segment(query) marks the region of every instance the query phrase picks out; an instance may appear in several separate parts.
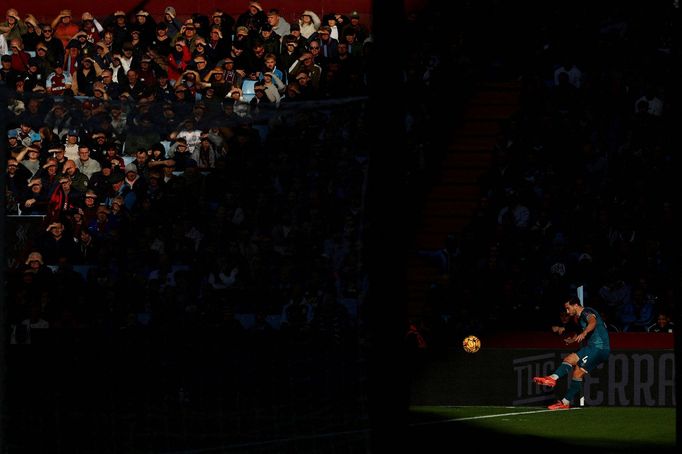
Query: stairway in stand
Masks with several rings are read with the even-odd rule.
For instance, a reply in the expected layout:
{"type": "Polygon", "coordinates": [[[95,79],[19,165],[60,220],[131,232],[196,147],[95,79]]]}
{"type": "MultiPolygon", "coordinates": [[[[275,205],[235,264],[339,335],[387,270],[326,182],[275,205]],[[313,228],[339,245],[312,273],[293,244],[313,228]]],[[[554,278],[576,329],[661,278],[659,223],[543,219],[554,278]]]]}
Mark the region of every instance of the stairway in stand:
{"type": "MultiPolygon", "coordinates": [[[[422,210],[420,223],[417,228],[413,251],[426,250],[436,250],[444,247],[448,234],[461,232],[470,220],[480,198],[479,177],[489,169],[492,159],[492,150],[503,122],[519,109],[520,82],[485,82],[478,85],[453,133],[447,152],[441,165],[440,175],[427,195],[422,210]]],[[[408,317],[419,318],[425,303],[429,287],[434,283],[443,279],[441,271],[433,264],[414,252],[408,259],[408,317]]]]}

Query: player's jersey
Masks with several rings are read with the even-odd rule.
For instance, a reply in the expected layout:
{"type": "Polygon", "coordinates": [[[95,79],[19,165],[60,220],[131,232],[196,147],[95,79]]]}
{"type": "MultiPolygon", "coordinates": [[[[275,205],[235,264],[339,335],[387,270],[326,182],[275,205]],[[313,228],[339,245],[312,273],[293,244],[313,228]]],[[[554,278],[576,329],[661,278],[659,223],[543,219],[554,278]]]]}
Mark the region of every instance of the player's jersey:
{"type": "Polygon", "coordinates": [[[610,350],[610,345],[608,333],[606,326],[597,310],[589,307],[585,307],[578,320],[581,327],[584,330],[588,324],[588,315],[594,315],[596,318],[596,327],[586,338],[588,346],[599,349],[610,350]]]}

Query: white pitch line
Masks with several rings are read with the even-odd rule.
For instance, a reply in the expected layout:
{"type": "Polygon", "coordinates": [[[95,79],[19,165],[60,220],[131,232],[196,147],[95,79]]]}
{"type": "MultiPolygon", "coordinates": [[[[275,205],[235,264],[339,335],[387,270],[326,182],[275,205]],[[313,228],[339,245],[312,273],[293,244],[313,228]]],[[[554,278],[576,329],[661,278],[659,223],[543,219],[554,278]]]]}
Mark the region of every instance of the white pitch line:
{"type": "MultiPolygon", "coordinates": [[[[530,411],[507,413],[491,415],[485,415],[469,417],[457,418],[449,419],[445,420],[431,421],[410,424],[410,426],[418,426],[462,421],[493,418],[508,416],[512,416],[539,413],[548,412],[567,411],[565,410],[555,410],[544,409],[540,410],[530,411]]],[[[582,408],[571,408],[567,410],[579,410],[582,408]]]]}

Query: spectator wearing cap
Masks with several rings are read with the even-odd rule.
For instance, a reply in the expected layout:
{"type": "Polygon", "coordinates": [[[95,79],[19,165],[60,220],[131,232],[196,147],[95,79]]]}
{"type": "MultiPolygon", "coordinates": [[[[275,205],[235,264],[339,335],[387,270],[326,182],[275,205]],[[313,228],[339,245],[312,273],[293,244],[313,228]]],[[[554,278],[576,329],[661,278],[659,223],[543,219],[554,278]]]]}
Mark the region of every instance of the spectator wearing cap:
{"type": "Polygon", "coordinates": [[[267,17],[260,3],[256,1],[250,1],[248,8],[245,12],[239,15],[236,22],[237,27],[242,26],[247,28],[250,37],[255,37],[267,22],[267,17]]]}
{"type": "Polygon", "coordinates": [[[21,20],[18,11],[14,8],[9,8],[6,12],[5,22],[0,22],[0,32],[7,41],[11,41],[13,39],[19,38],[28,31],[25,22],[21,20]]]}
{"type": "Polygon", "coordinates": [[[12,55],[2,55],[0,58],[1,65],[0,72],[0,80],[4,81],[8,87],[15,87],[17,82],[21,80],[23,75],[23,71],[18,71],[12,68],[12,55]]]}
{"type": "Polygon", "coordinates": [[[321,20],[317,14],[310,10],[306,10],[302,12],[298,22],[300,29],[300,33],[305,39],[309,39],[318,30],[321,25],[321,20]]]}
{"type": "Polygon", "coordinates": [[[261,30],[260,36],[260,40],[263,44],[264,49],[266,54],[272,53],[278,56],[281,51],[281,41],[282,37],[272,30],[272,26],[269,24],[265,24],[261,30]]]}
{"type": "Polygon", "coordinates": [[[279,107],[281,97],[285,92],[286,86],[279,77],[270,71],[263,72],[263,85],[266,95],[270,101],[272,103],[279,107]]]}
{"type": "Polygon", "coordinates": [[[140,62],[140,66],[137,70],[139,80],[145,88],[145,92],[149,91],[148,89],[152,87],[156,86],[157,82],[156,70],[158,66],[153,61],[150,57],[144,55],[140,62]]]}
{"type": "Polygon", "coordinates": [[[18,129],[10,129],[7,133],[7,141],[6,146],[10,156],[16,158],[19,154],[26,146],[19,140],[18,135],[18,129]]]}
{"type": "Polygon", "coordinates": [[[350,16],[350,23],[342,27],[342,36],[350,29],[354,34],[358,43],[363,43],[369,36],[369,31],[365,25],[360,22],[360,15],[357,11],[353,11],[350,16]]]}
{"type": "Polygon", "coordinates": [[[51,26],[54,31],[54,36],[61,41],[65,48],[72,38],[79,30],[79,26],[72,21],[72,13],[70,9],[65,9],[60,11],[51,24],[51,26]]]}
{"type": "Polygon", "coordinates": [[[111,63],[109,68],[112,72],[111,82],[119,84],[119,90],[116,96],[109,95],[113,98],[117,98],[121,93],[120,88],[120,84],[125,81],[125,77],[126,73],[125,69],[122,63],[122,56],[120,52],[113,52],[111,56],[111,63]]]}
{"type": "Polygon", "coordinates": [[[132,190],[130,186],[125,184],[126,176],[123,172],[114,172],[110,178],[110,185],[111,189],[108,195],[106,206],[112,206],[113,202],[117,199],[121,200],[124,207],[129,212],[133,210],[137,202],[137,196],[136,192],[132,190]]]}
{"type": "Polygon", "coordinates": [[[181,27],[181,22],[177,18],[176,9],[172,6],[167,6],[164,10],[164,14],[162,23],[166,25],[167,29],[167,34],[171,39],[180,33],[181,27]]]}
{"type": "Polygon", "coordinates": [[[65,155],[66,159],[74,160],[78,159],[78,154],[79,134],[78,130],[73,128],[68,130],[66,137],[65,145],[65,155]]]}

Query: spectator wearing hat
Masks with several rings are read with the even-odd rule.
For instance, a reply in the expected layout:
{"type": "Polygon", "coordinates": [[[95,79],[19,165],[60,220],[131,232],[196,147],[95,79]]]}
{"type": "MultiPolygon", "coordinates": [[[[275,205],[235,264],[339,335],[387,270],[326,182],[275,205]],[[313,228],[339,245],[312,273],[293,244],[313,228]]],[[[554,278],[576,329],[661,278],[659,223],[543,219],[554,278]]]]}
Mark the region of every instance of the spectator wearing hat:
{"type": "Polygon", "coordinates": [[[249,37],[255,37],[266,23],[267,25],[267,16],[259,2],[250,0],[248,8],[245,12],[239,15],[236,21],[236,27],[243,26],[247,28],[249,37]]]}
{"type": "Polygon", "coordinates": [[[37,21],[33,15],[28,14],[24,20],[26,27],[26,32],[21,35],[20,38],[24,45],[24,50],[35,52],[37,44],[41,41],[42,30],[39,26],[37,21]]]}
{"type": "Polygon", "coordinates": [[[180,32],[181,28],[181,22],[177,18],[176,9],[172,6],[167,6],[164,11],[163,21],[159,22],[165,24],[167,28],[166,27],[168,37],[172,39],[176,37],[180,32]]]}
{"type": "Polygon", "coordinates": [[[120,172],[114,172],[110,178],[110,191],[107,198],[106,206],[112,206],[115,200],[120,200],[127,211],[130,212],[134,209],[137,202],[137,196],[136,192],[132,190],[130,186],[125,184],[126,177],[124,173],[120,172]]]}
{"type": "Polygon", "coordinates": [[[298,22],[300,29],[300,33],[305,39],[309,39],[318,30],[321,25],[321,20],[317,14],[310,10],[306,10],[302,12],[298,22]]]}
{"type": "Polygon", "coordinates": [[[69,42],[76,33],[78,33],[79,29],[78,25],[73,22],[71,10],[65,9],[60,11],[51,24],[51,26],[54,31],[54,36],[58,39],[60,39],[65,48],[69,42]]]}
{"type": "Polygon", "coordinates": [[[10,42],[14,39],[21,39],[21,36],[27,32],[27,27],[24,21],[22,21],[17,10],[14,8],[9,8],[6,12],[5,22],[0,22],[0,32],[7,41],[10,42]]]}
{"type": "Polygon", "coordinates": [[[198,168],[204,170],[213,169],[215,166],[215,162],[218,157],[218,154],[207,133],[202,133],[199,144],[197,144],[191,154],[191,158],[197,163],[198,168]]]}

